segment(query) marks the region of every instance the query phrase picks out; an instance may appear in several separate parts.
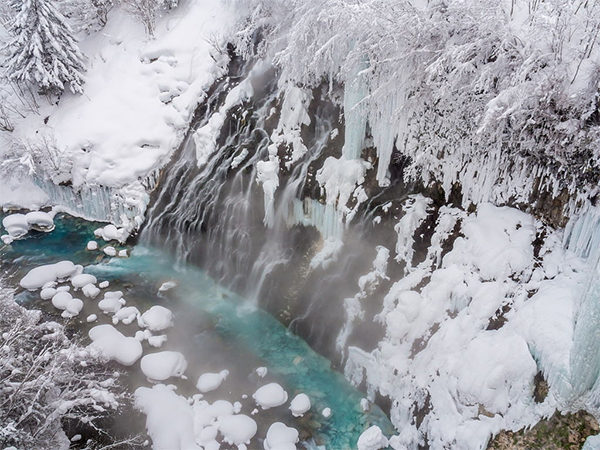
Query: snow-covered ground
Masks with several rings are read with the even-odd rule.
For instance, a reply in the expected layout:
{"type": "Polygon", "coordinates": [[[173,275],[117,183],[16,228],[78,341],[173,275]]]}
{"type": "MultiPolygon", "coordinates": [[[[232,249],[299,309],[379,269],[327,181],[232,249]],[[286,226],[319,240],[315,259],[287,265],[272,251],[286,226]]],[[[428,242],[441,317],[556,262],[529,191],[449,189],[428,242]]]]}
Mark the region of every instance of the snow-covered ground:
{"type": "MultiPolygon", "coordinates": [[[[42,97],[36,98],[40,108],[24,117],[14,116],[14,132],[0,134],[0,154],[7,154],[15,147],[51,146],[55,149],[60,168],[52,168],[52,161],[45,162],[48,167],[35,167],[48,172],[35,174],[37,178],[51,178],[55,181],[71,181],[75,190],[104,186],[112,189],[110,201],[124,203],[131,213],[128,217],[94,217],[124,224],[137,215],[143,215],[148,199],[146,189],[152,182],[157,170],[167,162],[172,152],[183,139],[197,105],[202,101],[209,86],[225,72],[228,57],[222,45],[233,23],[233,14],[228,5],[218,0],[192,0],[181,2],[180,6],[158,21],[155,40],[146,38],[143,26],[121,8],[111,11],[107,25],[99,32],[81,36],[80,48],[87,57],[84,91],[82,96],[65,92],[55,104],[42,97]]],[[[50,203],[68,203],[58,188],[49,183],[42,184],[46,193],[34,187],[29,177],[11,177],[8,173],[0,183],[0,205],[37,207],[50,203]]],[[[84,206],[74,203],[62,205],[76,213],[84,206]]],[[[85,202],[95,201],[92,194],[85,202]]]]}

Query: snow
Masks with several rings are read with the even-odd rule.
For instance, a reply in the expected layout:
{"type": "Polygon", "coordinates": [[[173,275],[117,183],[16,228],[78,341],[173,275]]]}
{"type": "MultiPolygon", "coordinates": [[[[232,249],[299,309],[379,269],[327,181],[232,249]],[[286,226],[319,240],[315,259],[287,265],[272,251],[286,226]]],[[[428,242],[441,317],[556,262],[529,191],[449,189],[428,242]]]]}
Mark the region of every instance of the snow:
{"type": "Polygon", "coordinates": [[[245,415],[226,415],[218,419],[218,429],[223,435],[225,442],[234,445],[248,444],[257,431],[257,424],[253,419],[245,415]]]}
{"type": "Polygon", "coordinates": [[[119,331],[111,325],[106,324],[96,326],[89,330],[88,334],[93,343],[89,346],[96,350],[107,359],[113,360],[125,366],[132,366],[142,355],[142,346],[139,341],[132,337],[126,337],[119,331]]]}
{"type": "Polygon", "coordinates": [[[256,374],[261,378],[263,378],[267,375],[268,371],[267,367],[259,367],[255,369],[256,374]]]}
{"type": "Polygon", "coordinates": [[[103,252],[108,256],[113,257],[117,255],[117,253],[116,249],[112,246],[105,246],[107,247],[103,248],[103,252]]]}
{"type": "Polygon", "coordinates": [[[299,440],[298,430],[287,426],[280,422],[275,422],[268,429],[264,443],[264,450],[296,450],[296,444],[299,440]]]}
{"type": "Polygon", "coordinates": [[[128,257],[128,251],[125,249],[118,251],[118,256],[121,257],[128,257]]]}
{"type": "Polygon", "coordinates": [[[33,230],[48,232],[53,230],[55,226],[53,220],[54,214],[49,213],[41,211],[31,211],[24,216],[30,229],[35,229],[33,230]]]}
{"type": "Polygon", "coordinates": [[[200,450],[194,435],[194,413],[192,407],[185,398],[175,393],[172,387],[158,384],[150,388],[142,386],[134,391],[134,404],[136,408],[146,415],[146,427],[149,435],[152,439],[153,448],[159,450],[200,450]]]}
{"type": "Polygon", "coordinates": [[[132,323],[139,317],[140,313],[136,307],[131,306],[129,307],[123,307],[114,313],[112,320],[113,324],[115,325],[121,322],[126,325],[128,325],[132,323]]]}
{"type": "Polygon", "coordinates": [[[277,383],[269,383],[259,388],[252,396],[258,405],[262,407],[263,410],[282,405],[287,402],[288,396],[287,392],[277,383]]]}
{"type": "Polygon", "coordinates": [[[71,318],[76,316],[82,311],[84,305],[82,300],[76,298],[72,298],[66,305],[63,312],[61,316],[65,318],[71,318]]]}
{"type": "Polygon", "coordinates": [[[158,348],[162,346],[163,344],[167,342],[167,335],[160,335],[156,336],[149,336],[147,339],[149,345],[153,347],[158,348]]]}
{"type": "Polygon", "coordinates": [[[95,286],[94,284],[90,283],[87,284],[82,287],[82,292],[86,297],[90,298],[94,298],[100,293],[100,289],[95,286]]]}
{"type": "Polygon", "coordinates": [[[171,377],[182,377],[187,367],[187,362],[184,356],[180,352],[172,351],[163,351],[161,352],[148,354],[142,357],[140,364],[141,370],[148,379],[155,381],[163,381],[171,377]]]}
{"type": "Polygon", "coordinates": [[[141,315],[140,322],[140,326],[148,329],[153,332],[165,330],[173,325],[173,313],[168,309],[159,305],[154,305],[141,315]]]}
{"type": "Polygon", "coordinates": [[[122,307],[126,302],[122,297],[122,294],[119,290],[114,292],[105,292],[103,299],[98,302],[98,307],[105,313],[117,313],[122,307]]]}
{"type": "Polygon", "coordinates": [[[301,417],[310,410],[311,406],[310,400],[308,396],[304,393],[300,393],[293,398],[290,404],[290,409],[294,417],[301,417]]]}
{"type": "Polygon", "coordinates": [[[90,274],[78,274],[71,278],[71,283],[75,290],[82,288],[86,285],[90,284],[94,285],[97,281],[96,277],[90,274]]]}
{"type": "Polygon", "coordinates": [[[71,294],[67,292],[57,292],[52,298],[52,303],[54,307],[61,310],[65,310],[73,298],[71,294]]]}
{"type": "Polygon", "coordinates": [[[329,418],[331,416],[332,412],[330,408],[327,407],[323,409],[321,413],[324,418],[329,418]]]}
{"type": "Polygon", "coordinates": [[[127,231],[123,228],[118,228],[113,224],[109,224],[101,228],[99,228],[94,231],[94,235],[108,242],[114,240],[120,242],[124,242],[127,236],[127,231]]]}
{"type": "Polygon", "coordinates": [[[177,283],[173,281],[169,281],[162,283],[158,290],[158,292],[165,292],[177,286],[177,283]]]}
{"type": "Polygon", "coordinates": [[[373,425],[362,433],[359,438],[357,444],[358,450],[377,450],[384,449],[388,447],[388,440],[383,434],[381,430],[377,425],[373,425]]]}
{"type": "Polygon", "coordinates": [[[40,288],[45,284],[49,282],[64,280],[78,272],[79,268],[69,261],[62,261],[57,263],[40,266],[30,270],[20,281],[20,286],[29,290],[35,290],[40,288]]]}
{"type": "Polygon", "coordinates": [[[53,287],[49,287],[41,290],[40,295],[41,298],[45,300],[51,299],[57,292],[57,290],[53,287]]]}
{"type": "Polygon", "coordinates": [[[91,322],[95,322],[97,319],[97,315],[95,314],[91,314],[86,317],[86,322],[91,323],[91,322]]]}
{"type": "Polygon", "coordinates": [[[317,171],[316,179],[326,196],[326,204],[335,206],[345,214],[351,212],[347,205],[349,201],[352,198],[356,188],[364,182],[366,171],[370,166],[370,164],[360,159],[353,159],[337,158],[330,156],[324,162],[322,168],[317,171]]]}
{"type": "Polygon", "coordinates": [[[222,370],[221,372],[215,373],[205,373],[200,376],[197,381],[196,386],[199,391],[203,393],[209,392],[218,389],[229,373],[227,370],[222,370]]]}
{"type": "Polygon", "coordinates": [[[103,289],[108,287],[109,286],[109,282],[108,281],[104,281],[99,283],[98,287],[103,289]]]}
{"type": "Polygon", "coordinates": [[[13,214],[7,216],[2,220],[2,224],[11,237],[18,238],[24,236],[29,230],[29,226],[26,219],[25,215],[21,214],[13,214]]]}
{"type": "Polygon", "coordinates": [[[90,251],[97,250],[98,248],[98,243],[95,241],[89,241],[86,246],[86,249],[90,251]]]}
{"type": "Polygon", "coordinates": [[[53,135],[59,148],[72,157],[74,185],[82,183],[121,186],[147,176],[154,169],[163,165],[181,140],[195,108],[212,82],[223,73],[224,62],[217,57],[217,63],[210,57],[215,53],[210,42],[214,35],[226,32],[233,21],[229,8],[216,0],[204,2],[184,2],[157,23],[155,40],[148,41],[145,37],[143,27],[121,9],[112,12],[108,23],[101,33],[93,34],[80,42],[81,48],[88,58],[84,95],[79,96],[64,94],[58,107],[47,107],[38,120],[25,124],[16,131],[25,136],[33,136],[30,129],[41,128],[43,134],[53,135]],[[41,119],[47,115],[49,119],[45,125],[41,119]]]}

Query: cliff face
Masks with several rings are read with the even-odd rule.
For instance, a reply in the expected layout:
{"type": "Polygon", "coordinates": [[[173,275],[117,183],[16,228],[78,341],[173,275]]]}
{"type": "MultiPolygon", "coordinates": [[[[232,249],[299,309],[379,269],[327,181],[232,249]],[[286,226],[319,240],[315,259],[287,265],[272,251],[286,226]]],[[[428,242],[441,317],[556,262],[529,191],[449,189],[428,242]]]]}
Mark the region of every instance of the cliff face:
{"type": "MultiPolygon", "coordinates": [[[[503,168],[505,178],[499,181],[496,160],[490,157],[468,161],[460,174],[468,178],[435,178],[432,173],[415,169],[428,156],[427,149],[408,154],[394,146],[383,183],[378,177],[381,161],[370,122],[364,123],[345,109],[346,88],[337,84],[303,88],[282,80],[282,72],[267,62],[255,59],[250,63],[235,64],[228,76],[217,83],[198,113],[190,135],[162,174],[140,239],[172,249],[181,259],[199,264],[226,285],[255,300],[329,358],[388,412],[400,431],[402,446],[484,445],[497,431],[531,426],[557,410],[590,409],[593,392],[576,388],[575,352],[587,358],[580,341],[594,342],[574,331],[587,278],[586,254],[563,248],[563,227],[575,210],[586,204],[585,192],[551,187],[549,173],[525,157],[503,168]],[[540,377],[549,385],[549,396],[536,401],[535,380],[540,377]],[[484,182],[478,189],[487,196],[472,197],[478,179],[484,182]],[[356,145],[356,127],[365,132],[356,145]]],[[[449,162],[443,148],[437,154],[437,165],[449,162]]]]}

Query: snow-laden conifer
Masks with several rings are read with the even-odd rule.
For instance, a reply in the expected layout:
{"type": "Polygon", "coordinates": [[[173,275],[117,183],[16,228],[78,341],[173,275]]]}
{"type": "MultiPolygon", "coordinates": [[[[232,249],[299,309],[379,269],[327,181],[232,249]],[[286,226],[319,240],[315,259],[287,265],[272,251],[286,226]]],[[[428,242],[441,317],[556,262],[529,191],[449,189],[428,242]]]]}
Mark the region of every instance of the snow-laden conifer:
{"type": "Polygon", "coordinates": [[[21,7],[10,26],[10,30],[14,37],[9,44],[10,53],[6,67],[6,74],[9,79],[21,83],[32,83],[37,85],[41,92],[48,93],[62,92],[68,84],[71,91],[75,93],[81,93],[83,81],[82,73],[84,69],[83,57],[71,30],[65,19],[51,0],[23,0],[21,7]]]}

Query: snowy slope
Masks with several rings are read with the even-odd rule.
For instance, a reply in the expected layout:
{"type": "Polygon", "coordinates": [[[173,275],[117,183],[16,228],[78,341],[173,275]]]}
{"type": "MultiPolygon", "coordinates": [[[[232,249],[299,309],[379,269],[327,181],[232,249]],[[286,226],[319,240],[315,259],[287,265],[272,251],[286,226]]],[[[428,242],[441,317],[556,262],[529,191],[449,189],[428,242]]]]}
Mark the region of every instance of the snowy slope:
{"type": "MultiPolygon", "coordinates": [[[[138,181],[153,175],[153,171],[165,164],[171,153],[182,140],[197,104],[202,101],[206,90],[216,78],[224,74],[227,58],[218,50],[233,21],[231,13],[220,0],[189,0],[161,19],[157,26],[156,39],[150,41],[145,37],[143,26],[121,9],[114,10],[106,27],[97,33],[83,38],[80,45],[88,59],[84,95],[64,93],[57,104],[49,104],[45,98],[39,98],[39,111],[16,122],[15,130],[3,146],[5,150],[15,142],[28,147],[50,142],[56,147],[63,158],[73,162],[67,177],[75,187],[99,185],[118,188],[129,185],[130,197],[132,189],[138,212],[143,212],[146,199],[144,187],[138,181]]],[[[0,204],[8,201],[8,193],[0,198],[0,204]]],[[[57,196],[50,192],[51,202],[57,196]]]]}

